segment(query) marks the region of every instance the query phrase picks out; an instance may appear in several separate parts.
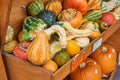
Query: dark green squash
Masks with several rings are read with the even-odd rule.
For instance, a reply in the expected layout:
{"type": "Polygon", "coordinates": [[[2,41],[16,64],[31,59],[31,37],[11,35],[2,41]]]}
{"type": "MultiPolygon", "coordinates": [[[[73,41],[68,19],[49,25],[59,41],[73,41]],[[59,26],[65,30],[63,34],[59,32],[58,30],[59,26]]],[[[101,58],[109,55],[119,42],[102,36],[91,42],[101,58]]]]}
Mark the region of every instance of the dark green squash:
{"type": "Polygon", "coordinates": [[[36,0],[32,2],[31,2],[28,6],[27,8],[28,12],[31,16],[36,16],[40,11],[44,10],[44,5],[42,1],[40,0],[36,0]]]}
{"type": "Polygon", "coordinates": [[[106,28],[107,30],[109,26],[107,22],[104,22],[100,20],[95,21],[98,23],[99,27],[100,28],[98,28],[100,32],[102,32],[106,30],[106,28]]]}
{"type": "Polygon", "coordinates": [[[47,25],[49,27],[55,23],[56,21],[56,17],[54,13],[50,11],[46,10],[41,11],[38,15],[38,18],[42,19],[47,25]]]}
{"type": "MultiPolygon", "coordinates": [[[[44,30],[47,26],[47,24],[42,20],[38,18],[32,17],[29,17],[25,18],[25,19],[22,25],[23,29],[23,34],[22,39],[25,41],[33,39],[33,36],[31,36],[36,34],[33,34],[37,31],[39,31],[44,30]]],[[[34,35],[34,37],[35,37],[35,36],[34,35]]]]}
{"type": "Polygon", "coordinates": [[[58,66],[62,66],[63,65],[68,61],[70,60],[70,56],[68,52],[64,50],[62,50],[55,54],[54,58],[53,56],[53,60],[57,63],[58,66]]]}

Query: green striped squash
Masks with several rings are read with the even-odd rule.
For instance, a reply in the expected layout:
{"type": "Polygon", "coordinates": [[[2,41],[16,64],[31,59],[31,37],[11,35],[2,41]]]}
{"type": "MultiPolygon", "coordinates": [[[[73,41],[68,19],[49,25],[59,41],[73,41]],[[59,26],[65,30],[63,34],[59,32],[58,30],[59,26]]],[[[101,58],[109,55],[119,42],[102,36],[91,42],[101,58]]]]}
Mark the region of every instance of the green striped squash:
{"type": "Polygon", "coordinates": [[[101,18],[102,14],[103,13],[99,10],[91,10],[93,11],[89,11],[83,18],[88,20],[91,21],[97,20],[101,18]]]}
{"type": "Polygon", "coordinates": [[[42,1],[40,0],[36,0],[34,1],[29,4],[27,9],[29,14],[32,16],[36,16],[40,11],[44,10],[44,5],[42,1]]]}

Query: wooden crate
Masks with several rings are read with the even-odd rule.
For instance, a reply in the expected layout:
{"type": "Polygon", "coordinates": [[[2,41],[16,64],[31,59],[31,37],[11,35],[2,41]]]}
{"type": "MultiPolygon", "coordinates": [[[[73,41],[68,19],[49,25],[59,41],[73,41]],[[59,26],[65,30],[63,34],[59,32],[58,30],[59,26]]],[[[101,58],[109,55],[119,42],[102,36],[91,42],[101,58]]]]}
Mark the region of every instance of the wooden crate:
{"type": "MultiPolygon", "coordinates": [[[[36,66],[27,61],[22,60],[18,58],[11,54],[7,53],[3,51],[2,52],[3,58],[8,77],[9,80],[28,80],[26,79],[33,80],[63,80],[66,76],[70,74],[71,70],[71,65],[72,61],[76,58],[76,56],[74,57],[64,65],[60,68],[54,73],[52,73],[44,69],[40,66],[36,66]]],[[[6,3],[6,7],[4,8],[4,12],[5,12],[3,17],[3,21],[4,22],[0,23],[1,29],[0,41],[1,49],[2,49],[4,44],[5,38],[6,37],[2,35],[6,35],[7,26],[9,25],[13,26],[13,27],[15,31],[15,36],[14,38],[16,39],[19,32],[22,28],[21,26],[23,19],[27,16],[26,12],[21,9],[22,6],[24,6],[28,5],[28,3],[34,0],[2,0],[5,5],[6,3]]],[[[84,59],[88,57],[92,52],[93,46],[98,40],[102,39],[102,43],[106,41],[106,43],[109,43],[114,46],[117,50],[118,51],[120,51],[120,49],[118,45],[120,44],[119,39],[120,41],[120,21],[118,21],[108,29],[102,33],[102,35],[94,40],[85,48],[80,52],[82,54],[79,54],[85,56],[83,57],[84,59]],[[117,37],[116,38],[116,33],[119,36],[117,37]],[[113,38],[114,36],[114,40],[113,38]],[[117,41],[117,45],[116,43],[117,41]]],[[[42,0],[45,2],[48,0],[42,0]]]]}

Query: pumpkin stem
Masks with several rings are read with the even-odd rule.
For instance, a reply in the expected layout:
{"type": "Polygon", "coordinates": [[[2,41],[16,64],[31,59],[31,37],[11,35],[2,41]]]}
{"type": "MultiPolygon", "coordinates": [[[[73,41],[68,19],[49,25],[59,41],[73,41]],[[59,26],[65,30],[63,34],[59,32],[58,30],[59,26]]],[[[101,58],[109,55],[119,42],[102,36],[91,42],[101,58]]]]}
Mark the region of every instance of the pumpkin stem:
{"type": "Polygon", "coordinates": [[[107,48],[103,46],[102,48],[102,52],[106,52],[107,50],[107,48]]]}
{"type": "Polygon", "coordinates": [[[85,62],[83,62],[80,64],[80,68],[84,68],[86,66],[85,62]]]}

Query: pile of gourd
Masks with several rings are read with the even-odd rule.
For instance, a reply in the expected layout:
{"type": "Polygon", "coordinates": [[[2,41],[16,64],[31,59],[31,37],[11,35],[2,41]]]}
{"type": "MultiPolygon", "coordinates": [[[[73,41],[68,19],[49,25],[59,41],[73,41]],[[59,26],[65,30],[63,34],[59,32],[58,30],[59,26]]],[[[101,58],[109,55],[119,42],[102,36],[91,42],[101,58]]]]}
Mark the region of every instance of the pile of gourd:
{"type": "Polygon", "coordinates": [[[90,41],[100,36],[101,33],[113,24],[114,24],[116,20],[120,19],[120,15],[118,10],[114,10],[114,12],[111,12],[114,8],[120,4],[120,0],[112,0],[108,2],[103,1],[99,0],[65,0],[61,2],[57,0],[52,0],[48,1],[45,5],[41,0],[36,0],[32,2],[27,6],[28,15],[30,15],[24,19],[22,26],[23,28],[21,32],[19,33],[18,38],[19,43],[18,41],[12,40],[14,34],[12,32],[15,32],[13,31],[14,30],[10,31],[9,30],[10,25],[8,28],[8,33],[6,37],[6,40],[4,48],[5,51],[11,53],[13,52],[14,55],[24,60],[27,60],[36,65],[40,65],[52,72],[54,72],[68,61],[74,56],[77,54],[90,43],[90,41]],[[11,36],[9,36],[9,31],[10,33],[11,31],[11,36]],[[108,4],[111,3],[111,5],[105,5],[108,4]],[[108,13],[108,18],[106,18],[106,17],[108,13]],[[111,8],[109,6],[113,5],[111,8]]]}

